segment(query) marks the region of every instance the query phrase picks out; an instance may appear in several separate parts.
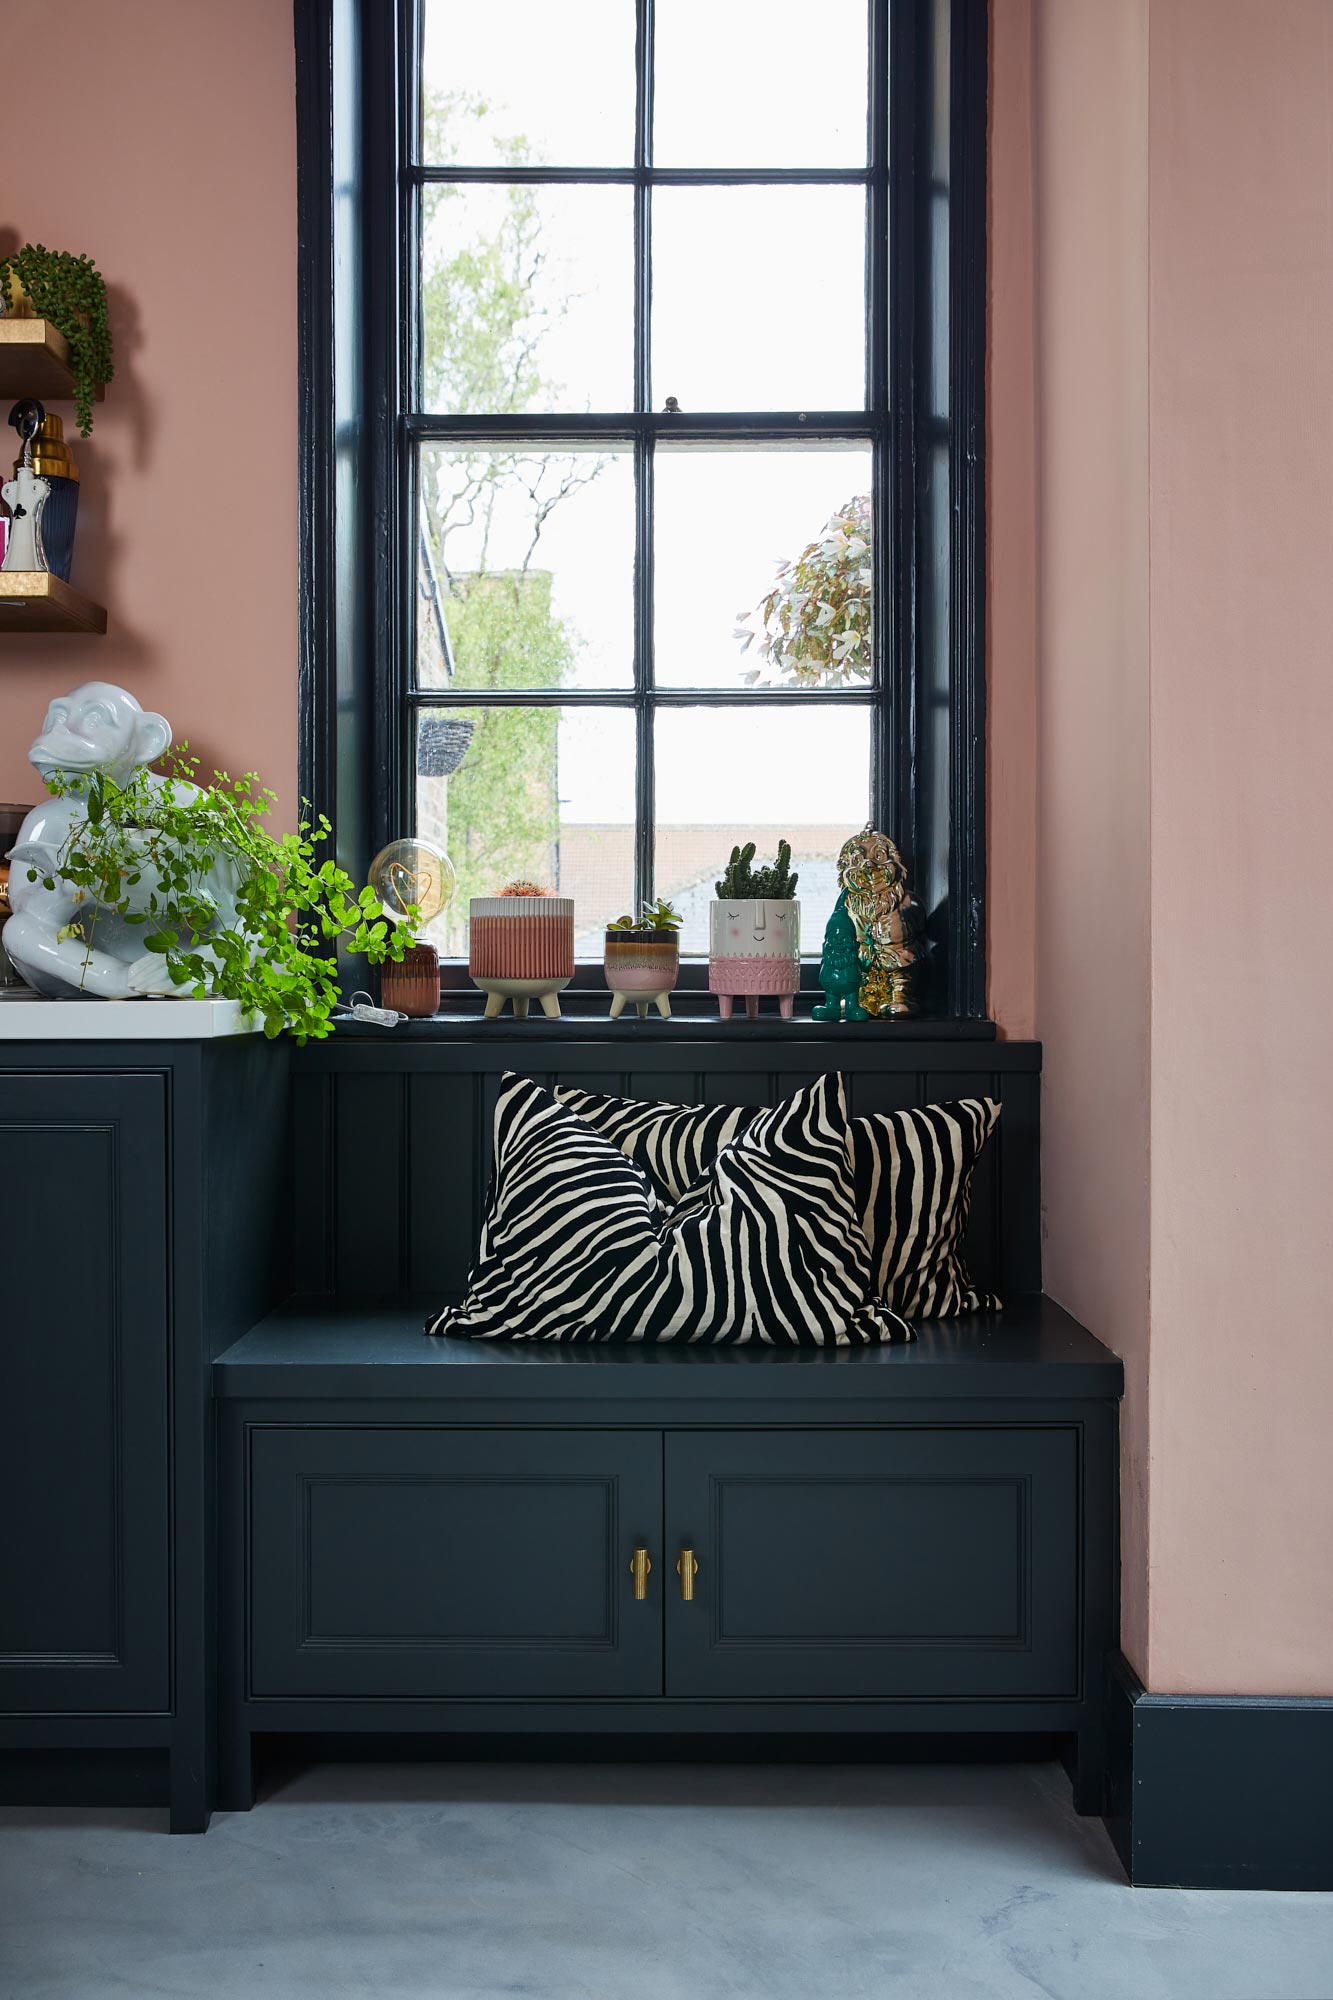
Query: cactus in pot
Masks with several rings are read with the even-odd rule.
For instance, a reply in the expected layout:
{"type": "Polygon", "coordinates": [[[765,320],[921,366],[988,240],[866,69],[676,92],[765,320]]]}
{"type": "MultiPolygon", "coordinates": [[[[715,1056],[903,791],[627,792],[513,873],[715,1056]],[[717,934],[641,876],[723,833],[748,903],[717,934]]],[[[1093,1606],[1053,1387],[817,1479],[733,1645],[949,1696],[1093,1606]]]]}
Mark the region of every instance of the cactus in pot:
{"type": "Polygon", "coordinates": [[[755,867],[755,842],[734,846],[726,870],[716,884],[716,898],[710,908],[709,990],[718,995],[721,1019],[730,1019],[733,998],[744,998],[747,1017],[755,1017],[761,995],[777,995],[782,1016],[790,1020],[800,982],[799,902],[796,898],[798,876],[791,870],[791,843],[781,839],[774,862],[755,867]]]}

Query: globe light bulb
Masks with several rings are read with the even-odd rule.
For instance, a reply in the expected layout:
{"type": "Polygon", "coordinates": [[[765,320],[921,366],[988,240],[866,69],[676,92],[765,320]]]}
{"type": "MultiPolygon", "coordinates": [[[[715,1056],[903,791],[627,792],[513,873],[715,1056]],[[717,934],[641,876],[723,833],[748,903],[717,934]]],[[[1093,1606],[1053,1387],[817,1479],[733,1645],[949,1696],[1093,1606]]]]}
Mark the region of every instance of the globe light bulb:
{"type": "Polygon", "coordinates": [[[411,906],[418,910],[418,923],[424,926],[448,906],[456,890],[456,874],[447,854],[431,843],[414,839],[403,839],[389,843],[375,856],[367,876],[387,915],[401,922],[411,906]]]}

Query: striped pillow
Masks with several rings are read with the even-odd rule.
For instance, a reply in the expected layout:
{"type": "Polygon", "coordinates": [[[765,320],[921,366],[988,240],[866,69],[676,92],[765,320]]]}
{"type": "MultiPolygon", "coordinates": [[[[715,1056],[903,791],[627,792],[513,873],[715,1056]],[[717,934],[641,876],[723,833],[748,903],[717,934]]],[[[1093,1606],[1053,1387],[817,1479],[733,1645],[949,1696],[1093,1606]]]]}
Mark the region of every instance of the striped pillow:
{"type": "MultiPolygon", "coordinates": [[[[875,1291],[892,1309],[911,1318],[942,1317],[1001,1307],[998,1297],[974,1288],[961,1251],[969,1213],[971,1175],[985,1141],[997,1123],[1001,1106],[987,1097],[849,1120],[851,1153],[858,1210],[871,1249],[875,1291]]],[[[758,1107],[691,1107],[626,1100],[562,1087],[555,1094],[640,1166],[661,1200],[675,1203],[710,1165],[720,1147],[763,1115],[758,1107]]]]}
{"type": "Polygon", "coordinates": [[[777,1108],[760,1113],[718,1153],[677,1214],[663,1209],[641,1169],[619,1148],[531,1079],[506,1076],[495,1114],[495,1158],[480,1257],[463,1302],[429,1321],[427,1331],[480,1339],[759,1343],[769,1345],[850,1345],[912,1336],[905,1323],[876,1300],[867,1304],[872,1266],[857,1214],[841,1078],[824,1076],[777,1108]]]}
{"type": "Polygon", "coordinates": [[[969,1099],[850,1120],[851,1147],[858,1207],[872,1254],[875,1291],[897,1311],[910,1318],[946,1317],[1001,1307],[999,1297],[974,1288],[963,1257],[973,1167],[1000,1114],[1000,1105],[991,1099],[969,1099]]]}

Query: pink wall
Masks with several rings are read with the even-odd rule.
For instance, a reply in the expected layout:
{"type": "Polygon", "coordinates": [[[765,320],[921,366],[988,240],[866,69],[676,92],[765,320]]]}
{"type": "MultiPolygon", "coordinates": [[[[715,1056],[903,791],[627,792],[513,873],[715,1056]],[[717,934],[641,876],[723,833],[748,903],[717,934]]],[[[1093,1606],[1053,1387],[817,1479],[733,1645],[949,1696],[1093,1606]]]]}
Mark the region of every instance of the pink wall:
{"type": "MultiPolygon", "coordinates": [[[[89,677],[117,680],[167,716],[210,766],[257,767],[291,814],[296,784],[296,511],[295,156],[292,10],[280,0],[60,0],[4,0],[5,49],[31,51],[44,79],[38,89],[23,86],[16,60],[4,96],[0,245],[27,239],[92,255],[108,281],[118,371],[80,456],[83,477],[73,583],[109,607],[106,639],[0,637],[0,800],[36,796],[25,754],[50,695],[89,677]]],[[[72,409],[56,406],[72,435],[72,409]]]]}
{"type": "Polygon", "coordinates": [[[1149,1024],[1147,0],[1037,0],[1034,85],[1037,310],[1039,723],[1038,728],[1037,1029],[1044,1043],[1043,1176],[1046,1287],[1125,1358],[1123,1465],[1124,1646],[1141,1672],[1147,1661],[1148,1464],[1147,1452],[1149,1024]]]}
{"type": "Polygon", "coordinates": [[[1037,707],[1036,418],[1032,60],[1032,0],[993,0],[988,193],[987,552],[987,948],[989,1012],[1005,1036],[1025,1038],[1035,1033],[1037,793],[1034,767],[1037,707]]]}
{"type": "Polygon", "coordinates": [[[1153,0],[1151,12],[1152,860],[1153,923],[1151,1663],[1154,1687],[1173,1690],[1333,1695],[1333,1481],[1327,1472],[1333,1393],[1333,1230],[1330,1225],[1333,1070],[1326,1039],[1333,974],[1329,857],[1332,852],[1333,525],[1333,6],[1325,0],[1153,0]]]}
{"type": "MultiPolygon", "coordinates": [[[[1017,590],[999,572],[990,697],[1016,787],[1029,769],[1037,784],[1036,1021],[1043,1043],[1047,1285],[1125,1357],[1123,1645],[1155,1690],[1320,1695],[1333,1692],[1333,1597],[1326,1585],[1333,1516],[1325,1434],[1333,1398],[1333,1234],[1327,1225],[1333,1069],[1319,1041],[1333,976],[1326,856],[1333,842],[1330,512],[1333,498],[1333,180],[1333,5],[1300,0],[1030,0],[993,0],[992,247],[996,315],[1034,216],[1037,713],[1024,763],[1025,690],[1001,687],[1022,647],[1017,590]],[[1030,115],[1034,169],[1024,190],[1021,126],[1030,115]]],[[[992,524],[1015,544],[1025,504],[1024,426],[1012,407],[992,411],[992,524]]],[[[1027,841],[1009,806],[992,823],[991,883],[1021,912],[1027,841]]],[[[992,392],[1023,395],[1014,330],[1025,318],[1021,300],[1008,327],[993,322],[992,392]]],[[[1014,939],[996,962],[995,1005],[1023,1018],[1014,939]]]]}

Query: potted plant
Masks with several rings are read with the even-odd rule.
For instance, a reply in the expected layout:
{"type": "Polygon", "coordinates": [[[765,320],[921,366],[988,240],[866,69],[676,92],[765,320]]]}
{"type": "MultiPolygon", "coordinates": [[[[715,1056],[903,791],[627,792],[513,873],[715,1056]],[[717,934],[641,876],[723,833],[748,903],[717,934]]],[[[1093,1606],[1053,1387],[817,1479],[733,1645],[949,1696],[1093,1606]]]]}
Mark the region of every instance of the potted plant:
{"type": "Polygon", "coordinates": [[[558,995],[574,974],[574,905],[572,899],[556,897],[531,881],[514,881],[504,886],[495,896],[469,899],[469,975],[486,996],[485,1019],[498,1017],[507,998],[512,1000],[515,1018],[527,1018],[530,1000],[536,998],[549,1018],[560,1018],[558,995]]]}
{"type": "Polygon", "coordinates": [[[716,884],[716,898],[710,906],[709,990],[718,995],[721,1019],[731,1018],[733,997],[744,997],[747,1016],[756,1016],[760,995],[779,996],[781,1017],[790,1020],[800,981],[799,903],[795,898],[798,877],[790,870],[791,844],[780,839],[775,863],[754,868],[755,842],[733,848],[725,875],[716,884]]]}
{"type": "Polygon", "coordinates": [[[109,383],[113,375],[113,349],[108,317],[106,287],[100,272],[87,256],[50,251],[40,244],[28,244],[0,260],[0,312],[49,319],[69,344],[78,430],[85,439],[91,434],[93,402],[99,388],[109,383]]]}
{"type": "Polygon", "coordinates": [[[607,984],[612,994],[610,1018],[618,1019],[627,1001],[633,1001],[640,1019],[646,1017],[650,1004],[655,1003],[662,1018],[670,1018],[669,994],[675,984],[679,968],[679,931],[683,918],[669,901],[659,900],[655,905],[645,905],[637,921],[629,913],[608,924],[605,938],[604,967],[607,984]]]}
{"type": "Polygon", "coordinates": [[[69,932],[83,939],[89,961],[118,938],[136,940],[141,964],[161,961],[151,983],[137,989],[197,998],[226,997],[260,1020],[270,1039],[287,1030],[298,1043],[329,1034],[331,1013],[341,999],[336,952],[339,946],[376,964],[400,959],[412,933],[384,915],[376,889],[358,889],[332,859],[317,860],[316,848],[332,830],[324,817],[277,838],[262,826],[275,801],[250,772],[237,779],[215,771],[213,784],[198,785],[196,761],[178,753],[162,777],[140,768],[122,784],[104,771],[49,774],[46,788],[53,797],[76,800],[81,808],[44,873],[18,848],[11,866],[11,893],[16,907],[15,878],[68,898],[69,932]]]}

